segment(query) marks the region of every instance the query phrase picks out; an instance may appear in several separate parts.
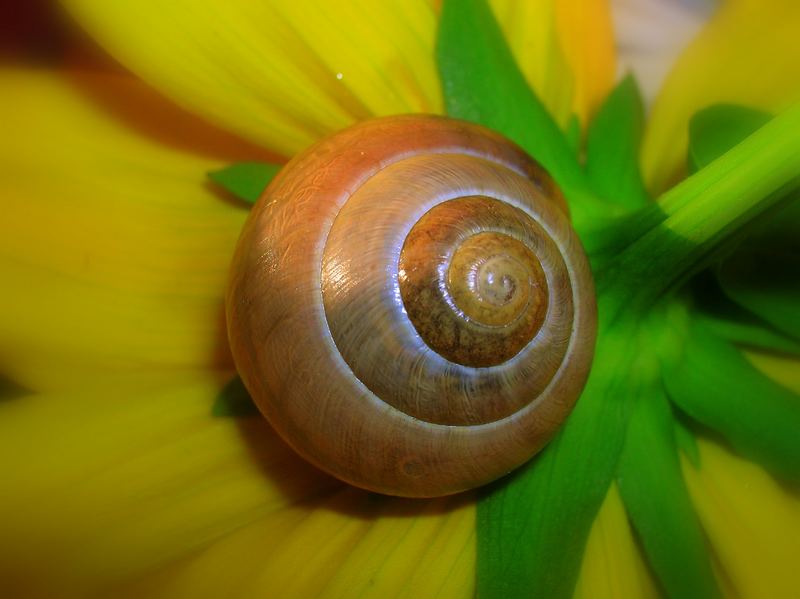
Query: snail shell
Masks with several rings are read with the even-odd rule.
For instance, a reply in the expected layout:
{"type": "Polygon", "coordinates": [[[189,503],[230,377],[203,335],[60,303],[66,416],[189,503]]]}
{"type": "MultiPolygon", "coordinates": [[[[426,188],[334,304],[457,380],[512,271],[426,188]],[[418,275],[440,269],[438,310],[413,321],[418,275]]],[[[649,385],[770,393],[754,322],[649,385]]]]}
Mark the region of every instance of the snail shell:
{"type": "Polygon", "coordinates": [[[441,117],[403,116],[367,121],[336,134],[295,157],[272,182],[253,209],[237,246],[227,297],[227,320],[231,347],[238,370],[253,399],[276,430],[300,454],[320,468],[353,485],[395,496],[436,496],[450,494],[490,482],[525,462],[548,441],[574,404],[586,380],[593,353],[596,324],[594,290],[587,261],[568,219],[563,198],[546,172],[513,143],[482,127],[441,117]]]}

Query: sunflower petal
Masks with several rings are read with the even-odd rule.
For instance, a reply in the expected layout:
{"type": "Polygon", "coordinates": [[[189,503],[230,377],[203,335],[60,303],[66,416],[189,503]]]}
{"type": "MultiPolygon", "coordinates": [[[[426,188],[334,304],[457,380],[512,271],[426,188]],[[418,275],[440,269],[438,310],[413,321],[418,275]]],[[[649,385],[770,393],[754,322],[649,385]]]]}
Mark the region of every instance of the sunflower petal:
{"type": "Polygon", "coordinates": [[[616,599],[629,597],[643,599],[655,599],[659,597],[658,589],[642,557],[633,534],[616,484],[612,484],[590,532],[576,589],[574,599],[616,599]]]}
{"type": "Polygon", "coordinates": [[[0,76],[0,110],[15,117],[6,121],[0,156],[0,202],[6,217],[0,221],[0,261],[3,273],[3,292],[0,296],[0,362],[11,377],[32,388],[50,387],[65,378],[85,380],[85,374],[107,367],[185,367],[228,362],[222,319],[222,296],[230,254],[246,214],[209,188],[206,172],[247,156],[262,157],[254,148],[211,129],[159,99],[136,82],[115,76],[69,75],[5,71],[0,76]]]}
{"type": "Polygon", "coordinates": [[[471,597],[474,593],[474,502],[465,496],[420,502],[376,496],[348,487],[334,495],[275,512],[210,547],[194,558],[154,576],[129,590],[132,596],[182,597],[211,598],[223,596],[341,597],[471,597]]]}
{"type": "Polygon", "coordinates": [[[561,0],[556,3],[556,20],[560,38],[566,58],[575,79],[575,92],[572,104],[573,111],[584,125],[589,121],[595,111],[605,99],[613,87],[616,74],[616,58],[614,34],[609,0],[561,0]]]}
{"type": "Polygon", "coordinates": [[[745,356],[749,362],[761,372],[788,389],[792,391],[798,396],[800,396],[800,368],[798,368],[798,360],[794,358],[784,357],[779,357],[772,354],[767,354],[751,352],[745,352],[745,356]]]}
{"type": "Polygon", "coordinates": [[[654,105],[645,135],[642,151],[642,165],[645,181],[652,193],[659,193],[684,173],[689,119],[699,110],[716,103],[738,103],[770,111],[779,110],[800,94],[800,46],[796,42],[797,32],[800,28],[800,4],[792,0],[770,0],[766,2],[740,1],[723,2],[718,12],[677,61],[654,105]]]}
{"type": "Polygon", "coordinates": [[[594,523],[587,542],[574,599],[619,599],[623,597],[637,597],[637,599],[657,599],[659,595],[658,589],[642,557],[635,540],[616,484],[612,484],[594,523]]]}
{"type": "Polygon", "coordinates": [[[164,3],[157,0],[124,0],[110,3],[91,0],[63,0],[94,37],[130,69],[184,106],[285,156],[292,155],[328,133],[369,116],[413,112],[437,112],[441,110],[440,90],[432,57],[435,31],[435,11],[426,0],[331,2],[313,3],[284,0],[270,2],[193,0],[181,0],[164,3]]]}
{"type": "Polygon", "coordinates": [[[557,22],[557,3],[552,0],[490,0],[490,4],[512,53],[524,77],[562,129],[566,129],[573,112],[573,101],[576,83],[574,75],[567,61],[557,22]]]}
{"type": "Polygon", "coordinates": [[[491,7],[502,29],[509,46],[525,78],[562,128],[566,129],[574,114],[583,126],[611,89],[615,75],[615,53],[610,8],[608,0],[490,0],[491,7]]]}
{"type": "Polygon", "coordinates": [[[209,374],[192,380],[164,381],[159,388],[141,391],[126,385],[86,393],[26,398],[0,405],[0,447],[4,491],[0,504],[0,535],[4,540],[0,552],[0,578],[52,595],[82,595],[130,579],[198,550],[222,536],[290,504],[309,499],[340,484],[306,464],[273,433],[262,419],[239,420],[213,417],[209,409],[224,379],[209,374]]]}
{"type": "Polygon", "coordinates": [[[797,557],[800,553],[800,501],[796,494],[784,489],[756,465],[736,457],[710,441],[700,440],[699,444],[703,467],[697,470],[684,460],[683,470],[695,507],[724,573],[736,590],[736,596],[745,599],[797,596],[797,557]]]}

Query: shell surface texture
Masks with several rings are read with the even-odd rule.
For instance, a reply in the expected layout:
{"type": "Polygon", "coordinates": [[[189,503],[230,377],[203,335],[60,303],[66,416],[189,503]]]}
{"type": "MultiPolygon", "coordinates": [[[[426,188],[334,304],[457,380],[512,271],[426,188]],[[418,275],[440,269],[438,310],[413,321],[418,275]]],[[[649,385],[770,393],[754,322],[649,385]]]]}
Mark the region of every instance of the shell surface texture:
{"type": "Polygon", "coordinates": [[[276,177],[255,205],[236,248],[226,300],[229,339],[238,371],[256,404],[279,434],[310,463],[355,486],[390,495],[427,497],[451,494],[488,483],[516,468],[540,450],[567,416],[589,376],[596,331],[596,307],[589,265],[570,223],[564,199],[548,174],[512,142],[482,127],[442,117],[413,115],[370,120],[335,134],[295,157],[276,177]]]}

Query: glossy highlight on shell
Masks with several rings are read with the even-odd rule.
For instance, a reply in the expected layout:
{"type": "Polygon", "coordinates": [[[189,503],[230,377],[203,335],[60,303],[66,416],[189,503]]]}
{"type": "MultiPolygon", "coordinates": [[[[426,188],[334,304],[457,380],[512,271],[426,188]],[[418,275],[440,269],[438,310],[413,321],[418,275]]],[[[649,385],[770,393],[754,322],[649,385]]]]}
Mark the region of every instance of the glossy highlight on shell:
{"type": "Polygon", "coordinates": [[[308,460],[342,480],[373,491],[402,496],[438,496],[462,491],[494,480],[526,461],[548,441],[570,410],[586,381],[594,347],[596,311],[589,266],[567,216],[563,199],[548,174],[514,144],[485,128],[437,116],[400,116],[364,122],[320,142],[290,162],[262,195],[243,231],[233,263],[227,301],[229,338],[237,367],[255,402],[282,437],[308,460]]]}

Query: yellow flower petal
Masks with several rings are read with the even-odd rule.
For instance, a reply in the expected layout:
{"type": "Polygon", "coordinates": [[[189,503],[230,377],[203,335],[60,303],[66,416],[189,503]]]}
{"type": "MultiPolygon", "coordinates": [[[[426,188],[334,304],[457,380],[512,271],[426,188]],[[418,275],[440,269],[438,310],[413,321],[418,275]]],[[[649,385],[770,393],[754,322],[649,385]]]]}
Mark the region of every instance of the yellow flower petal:
{"type": "Polygon", "coordinates": [[[566,126],[571,116],[575,113],[585,125],[589,116],[610,91],[615,78],[615,52],[610,10],[607,0],[491,0],[491,5],[519,65],[529,83],[562,127],[566,126]]]}
{"type": "Polygon", "coordinates": [[[562,128],[566,126],[572,114],[575,85],[575,77],[568,64],[557,24],[557,10],[554,0],[490,0],[493,11],[504,33],[516,60],[528,82],[562,128]]]}
{"type": "Polygon", "coordinates": [[[208,546],[212,541],[273,512],[283,514],[287,505],[305,501],[341,485],[305,463],[276,437],[263,419],[212,418],[211,406],[224,377],[209,374],[192,382],[181,380],[144,392],[119,386],[80,395],[33,397],[10,401],[0,406],[0,452],[3,476],[3,490],[0,501],[0,580],[12,582],[30,592],[38,591],[45,596],[85,595],[133,578],[208,546]]]}
{"type": "Polygon", "coordinates": [[[643,599],[660,597],[657,588],[639,551],[631,530],[616,484],[612,484],[591,530],[575,592],[574,599],[621,599],[632,598],[643,599]]]}
{"type": "Polygon", "coordinates": [[[425,0],[310,2],[306,0],[279,0],[268,2],[245,0],[176,0],[165,3],[158,0],[121,0],[113,2],[90,0],[63,0],[93,35],[128,67],[185,106],[288,157],[327,134],[362,118],[395,113],[441,111],[442,100],[433,57],[436,22],[434,8],[425,0]]]}
{"type": "Polygon", "coordinates": [[[685,172],[689,119],[698,110],[718,102],[733,102],[769,110],[778,110],[800,94],[800,45],[796,42],[800,29],[800,4],[793,0],[771,0],[762,2],[732,0],[724,3],[705,28],[677,61],[653,107],[642,148],[642,169],[648,187],[655,193],[662,191],[685,172]]]}
{"type": "Polygon", "coordinates": [[[613,86],[616,72],[616,59],[614,35],[609,0],[561,0],[556,3],[556,14],[559,36],[562,42],[566,58],[575,79],[575,91],[572,107],[584,126],[611,90],[613,86]]]}
{"type": "Polygon", "coordinates": [[[747,357],[754,366],[778,382],[800,395],[800,360],[789,357],[781,357],[773,355],[753,352],[746,352],[747,357]]]}
{"type": "Polygon", "coordinates": [[[796,597],[798,593],[797,572],[797,557],[800,553],[800,500],[797,495],[786,490],[756,465],[733,455],[712,442],[699,440],[702,467],[698,471],[684,458],[683,463],[684,475],[695,506],[725,575],[740,599],[769,599],[779,597],[796,597]]]}
{"type": "Polygon", "coordinates": [[[382,497],[345,487],[335,495],[279,511],[215,544],[196,558],[162,572],[128,590],[131,596],[215,598],[223,596],[340,597],[470,597],[474,595],[475,540],[474,531],[474,503],[470,496],[420,501],[382,497]]]}
{"type": "Polygon", "coordinates": [[[0,270],[3,274],[3,292],[0,296],[0,366],[37,388],[52,386],[72,371],[79,382],[83,372],[111,366],[131,368],[149,365],[187,367],[228,361],[222,318],[222,296],[231,252],[246,212],[209,188],[205,172],[239,158],[259,156],[253,148],[211,129],[159,99],[140,84],[117,76],[71,76],[5,71],[0,74],[0,111],[14,117],[4,119],[4,142],[0,148],[0,201],[5,217],[0,220],[0,270]]]}

